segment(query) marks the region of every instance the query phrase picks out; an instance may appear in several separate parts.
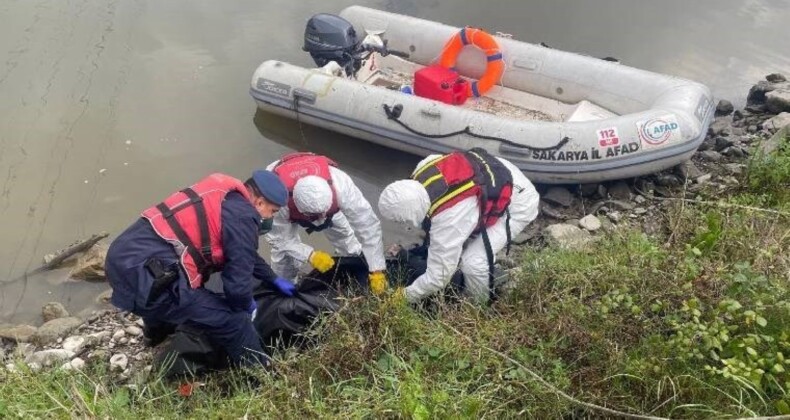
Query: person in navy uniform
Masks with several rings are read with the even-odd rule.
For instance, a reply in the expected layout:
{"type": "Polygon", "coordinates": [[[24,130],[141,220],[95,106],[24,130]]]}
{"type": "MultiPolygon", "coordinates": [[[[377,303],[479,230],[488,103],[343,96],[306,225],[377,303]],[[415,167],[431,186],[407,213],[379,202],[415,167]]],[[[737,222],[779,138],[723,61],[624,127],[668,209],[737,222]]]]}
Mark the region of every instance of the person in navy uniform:
{"type": "Polygon", "coordinates": [[[295,287],[291,281],[277,276],[257,252],[260,229],[287,201],[287,191],[280,179],[270,171],[258,170],[245,182],[223,174],[212,174],[188,188],[176,192],[160,203],[145,210],[141,217],[112,242],[105,261],[106,273],[113,290],[111,301],[117,308],[134,313],[143,318],[146,335],[154,344],[164,338],[155,332],[166,330],[165,325],[186,325],[204,331],[212,344],[225,350],[233,366],[267,366],[269,362],[251,321],[257,308],[252,293],[255,279],[269,283],[286,295],[293,295],[295,287]],[[213,272],[221,272],[223,293],[215,293],[203,287],[213,272]]]}

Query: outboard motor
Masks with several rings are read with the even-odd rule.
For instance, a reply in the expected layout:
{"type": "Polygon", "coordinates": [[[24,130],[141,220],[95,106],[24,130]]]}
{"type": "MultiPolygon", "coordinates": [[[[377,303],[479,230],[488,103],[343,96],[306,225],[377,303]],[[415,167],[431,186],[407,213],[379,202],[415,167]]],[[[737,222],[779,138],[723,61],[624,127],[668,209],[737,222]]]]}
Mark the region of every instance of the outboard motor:
{"type": "Polygon", "coordinates": [[[339,16],[328,14],[317,14],[309,19],[305,29],[303,50],[309,53],[318,66],[322,67],[331,61],[335,61],[344,69],[347,76],[355,74],[360,68],[365,51],[361,46],[355,30],[351,23],[339,16]]]}

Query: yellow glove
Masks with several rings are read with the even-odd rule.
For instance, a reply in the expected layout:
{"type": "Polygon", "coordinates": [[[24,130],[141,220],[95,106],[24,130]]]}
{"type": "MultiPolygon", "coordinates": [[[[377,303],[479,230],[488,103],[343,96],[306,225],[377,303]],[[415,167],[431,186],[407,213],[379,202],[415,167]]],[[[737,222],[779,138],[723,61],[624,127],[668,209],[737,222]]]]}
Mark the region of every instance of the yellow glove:
{"type": "Polygon", "coordinates": [[[385,274],[381,271],[378,271],[370,273],[369,278],[370,290],[376,295],[380,295],[386,291],[388,287],[388,283],[385,274]]]}
{"type": "Polygon", "coordinates": [[[315,250],[311,254],[308,260],[312,266],[320,272],[325,273],[331,269],[335,264],[334,259],[327,253],[322,251],[315,250]]]}

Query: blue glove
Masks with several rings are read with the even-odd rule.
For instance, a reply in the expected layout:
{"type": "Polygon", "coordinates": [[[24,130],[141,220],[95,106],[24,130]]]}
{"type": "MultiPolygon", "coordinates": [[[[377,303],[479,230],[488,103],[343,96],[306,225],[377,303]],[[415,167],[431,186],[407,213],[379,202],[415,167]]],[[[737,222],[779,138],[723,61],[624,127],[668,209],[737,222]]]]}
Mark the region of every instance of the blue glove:
{"type": "Polygon", "coordinates": [[[254,319],[257,313],[257,304],[253,297],[250,303],[249,307],[247,309],[247,313],[251,314],[250,315],[251,320],[255,320],[254,319]]]}
{"type": "Polygon", "coordinates": [[[273,285],[284,295],[291,297],[296,293],[296,287],[291,281],[281,277],[277,277],[273,282],[273,285]]]}

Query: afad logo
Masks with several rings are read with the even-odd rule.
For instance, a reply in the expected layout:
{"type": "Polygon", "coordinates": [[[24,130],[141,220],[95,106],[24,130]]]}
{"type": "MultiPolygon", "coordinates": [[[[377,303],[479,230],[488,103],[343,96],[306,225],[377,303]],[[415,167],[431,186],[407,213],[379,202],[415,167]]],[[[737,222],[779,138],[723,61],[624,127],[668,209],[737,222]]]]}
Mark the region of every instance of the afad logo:
{"type": "Polygon", "coordinates": [[[673,121],[668,121],[665,119],[658,118],[649,120],[643,124],[639,133],[641,139],[651,145],[658,145],[662,144],[672,137],[673,134],[679,127],[678,123],[673,121]]]}

